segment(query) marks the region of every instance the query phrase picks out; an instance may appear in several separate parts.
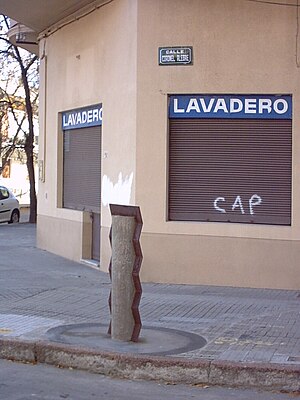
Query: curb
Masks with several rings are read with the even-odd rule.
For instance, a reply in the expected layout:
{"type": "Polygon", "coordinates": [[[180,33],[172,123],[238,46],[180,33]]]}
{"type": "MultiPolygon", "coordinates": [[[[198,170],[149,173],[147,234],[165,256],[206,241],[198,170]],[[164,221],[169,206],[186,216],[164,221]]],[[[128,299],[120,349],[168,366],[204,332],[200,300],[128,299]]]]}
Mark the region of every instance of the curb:
{"type": "Polygon", "coordinates": [[[204,360],[194,360],[183,358],[129,354],[101,351],[77,346],[65,345],[43,341],[24,341],[13,339],[0,339],[0,358],[15,361],[31,363],[42,363],[55,366],[78,369],[113,377],[134,379],[162,381],[170,383],[177,383],[197,385],[217,385],[250,388],[257,388],[267,390],[279,390],[289,392],[300,392],[300,365],[246,363],[204,360]]]}

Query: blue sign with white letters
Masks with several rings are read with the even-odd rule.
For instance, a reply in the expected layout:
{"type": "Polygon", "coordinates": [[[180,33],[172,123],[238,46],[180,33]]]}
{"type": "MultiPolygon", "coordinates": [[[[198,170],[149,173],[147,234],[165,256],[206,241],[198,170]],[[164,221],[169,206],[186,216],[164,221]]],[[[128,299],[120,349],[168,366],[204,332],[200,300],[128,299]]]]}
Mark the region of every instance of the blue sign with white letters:
{"type": "Polygon", "coordinates": [[[67,111],[62,113],[62,130],[76,129],[85,127],[89,127],[102,125],[102,104],[98,104],[90,106],[67,111]]]}
{"type": "Polygon", "coordinates": [[[169,106],[169,118],[215,118],[270,119],[292,119],[292,95],[201,95],[171,95],[169,106]]]}

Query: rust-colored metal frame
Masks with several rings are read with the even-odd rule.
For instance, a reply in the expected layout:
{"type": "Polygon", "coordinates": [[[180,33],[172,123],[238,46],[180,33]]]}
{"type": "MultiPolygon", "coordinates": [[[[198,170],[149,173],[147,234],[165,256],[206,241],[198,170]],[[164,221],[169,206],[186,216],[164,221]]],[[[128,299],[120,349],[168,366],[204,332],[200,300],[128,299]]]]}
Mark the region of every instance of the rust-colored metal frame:
{"type": "MultiPolygon", "coordinates": [[[[132,240],[135,253],[135,258],[133,268],[132,275],[135,291],[132,306],[131,308],[135,324],[134,327],[131,339],[132,342],[137,342],[142,326],[139,310],[139,306],[142,293],[142,288],[139,275],[140,270],[143,258],[142,251],[140,244],[140,237],[143,223],[141,214],[139,206],[125,206],[123,205],[109,204],[112,217],[116,215],[120,216],[135,217],[136,225],[134,233],[132,240]]],[[[112,257],[109,266],[109,273],[111,279],[112,269],[112,257]]],[[[109,237],[111,245],[112,243],[112,227],[111,226],[109,237]]],[[[111,314],[111,293],[110,291],[109,300],[109,304],[110,312],[111,314]]],[[[108,334],[111,334],[111,322],[110,322],[108,334]]]]}

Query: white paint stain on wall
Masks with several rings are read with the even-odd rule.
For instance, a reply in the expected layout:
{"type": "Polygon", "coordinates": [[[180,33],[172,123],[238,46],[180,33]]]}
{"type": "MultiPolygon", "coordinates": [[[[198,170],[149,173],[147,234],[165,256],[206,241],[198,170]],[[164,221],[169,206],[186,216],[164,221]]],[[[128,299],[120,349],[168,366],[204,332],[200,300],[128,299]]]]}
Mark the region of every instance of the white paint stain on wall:
{"type": "Polygon", "coordinates": [[[114,184],[109,178],[108,176],[104,175],[102,181],[102,202],[104,206],[111,204],[116,204],[129,205],[130,201],[132,187],[133,179],[133,171],[130,175],[126,175],[123,180],[123,177],[122,173],[120,171],[117,183],[114,184]]]}

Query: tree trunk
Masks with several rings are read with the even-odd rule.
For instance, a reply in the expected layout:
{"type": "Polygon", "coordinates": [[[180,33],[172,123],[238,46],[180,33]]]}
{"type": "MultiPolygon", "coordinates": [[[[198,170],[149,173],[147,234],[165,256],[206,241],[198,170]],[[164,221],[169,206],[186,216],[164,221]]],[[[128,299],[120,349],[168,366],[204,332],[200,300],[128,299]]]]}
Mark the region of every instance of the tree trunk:
{"type": "MultiPolygon", "coordinates": [[[[30,186],[30,210],[29,223],[36,223],[37,217],[37,199],[35,187],[34,155],[33,153],[34,143],[34,137],[33,114],[32,105],[30,95],[30,90],[27,75],[27,71],[23,64],[20,54],[16,47],[16,52],[19,62],[21,70],[22,75],[22,79],[25,92],[25,101],[29,127],[28,134],[26,137],[25,147],[25,151],[27,160],[26,162],[28,171],[30,186]]],[[[30,61],[32,62],[36,57],[30,61]]]]}
{"type": "Polygon", "coordinates": [[[33,150],[33,146],[28,145],[30,146],[25,145],[26,161],[29,178],[30,188],[30,210],[29,223],[36,223],[37,215],[37,199],[35,187],[35,180],[34,161],[33,150]]]}

